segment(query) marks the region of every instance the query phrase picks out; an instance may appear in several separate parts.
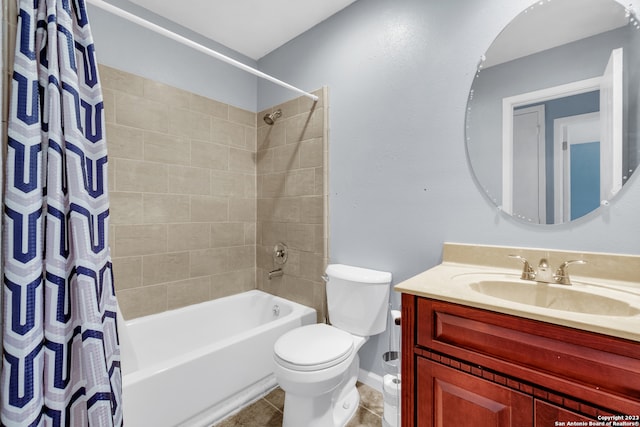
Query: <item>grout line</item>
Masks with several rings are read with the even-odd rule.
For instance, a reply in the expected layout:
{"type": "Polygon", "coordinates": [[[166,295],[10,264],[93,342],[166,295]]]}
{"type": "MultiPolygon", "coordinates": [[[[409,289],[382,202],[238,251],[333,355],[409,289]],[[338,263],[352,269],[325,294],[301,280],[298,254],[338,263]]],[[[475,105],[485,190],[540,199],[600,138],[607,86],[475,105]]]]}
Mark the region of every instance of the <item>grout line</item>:
{"type": "Polygon", "coordinates": [[[369,408],[361,404],[359,406],[368,412],[369,412],[377,418],[378,418],[382,419],[383,417],[384,416],[380,415],[369,408]]]}
{"type": "Polygon", "coordinates": [[[281,414],[283,414],[283,411],[264,397],[261,399],[263,400],[269,405],[275,409],[281,414]]]}

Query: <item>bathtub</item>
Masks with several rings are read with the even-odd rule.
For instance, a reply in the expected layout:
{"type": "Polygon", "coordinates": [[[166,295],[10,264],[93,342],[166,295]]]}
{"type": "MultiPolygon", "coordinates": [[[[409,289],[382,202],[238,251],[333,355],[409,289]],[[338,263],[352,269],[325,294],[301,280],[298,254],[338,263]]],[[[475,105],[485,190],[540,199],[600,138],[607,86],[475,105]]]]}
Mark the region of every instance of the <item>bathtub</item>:
{"type": "Polygon", "coordinates": [[[126,321],[119,317],[119,330],[121,349],[124,423],[127,427],[198,426],[209,426],[234,410],[260,397],[276,385],[272,365],[273,346],[278,337],[292,328],[316,322],[316,310],[257,290],[240,294],[157,314],[126,321]]]}

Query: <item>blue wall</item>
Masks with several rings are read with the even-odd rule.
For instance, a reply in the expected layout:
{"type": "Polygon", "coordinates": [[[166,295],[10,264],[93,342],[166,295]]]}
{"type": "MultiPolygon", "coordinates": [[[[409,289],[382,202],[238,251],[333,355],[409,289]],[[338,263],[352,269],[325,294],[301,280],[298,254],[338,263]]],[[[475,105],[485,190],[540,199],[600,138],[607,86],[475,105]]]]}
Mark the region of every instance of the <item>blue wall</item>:
{"type": "MultiPolygon", "coordinates": [[[[636,173],[609,208],[584,217],[572,223],[552,226],[536,226],[519,223],[499,212],[483,194],[470,171],[465,152],[464,126],[467,98],[479,59],[504,26],[523,9],[535,2],[522,0],[394,0],[359,0],[338,14],[258,61],[262,70],[306,89],[327,85],[329,90],[330,214],[330,261],[391,271],[397,283],[439,263],[444,241],[640,254],[640,184],[636,173]]],[[[361,353],[361,367],[381,373],[380,357],[389,343],[385,335],[368,342],[361,353]]],[[[260,109],[283,101],[286,95],[276,91],[269,85],[259,82],[258,100],[260,109]]]]}

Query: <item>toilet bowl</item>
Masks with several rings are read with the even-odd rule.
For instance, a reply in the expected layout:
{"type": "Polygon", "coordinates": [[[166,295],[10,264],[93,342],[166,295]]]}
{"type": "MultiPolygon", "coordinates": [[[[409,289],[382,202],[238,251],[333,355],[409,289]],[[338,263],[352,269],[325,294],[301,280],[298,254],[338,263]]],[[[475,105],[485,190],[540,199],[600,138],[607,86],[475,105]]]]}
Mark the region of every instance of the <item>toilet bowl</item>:
{"type": "Polygon", "coordinates": [[[386,305],[391,277],[390,273],[381,272],[342,265],[329,265],[327,269],[327,296],[330,319],[333,325],[317,324],[300,327],[286,333],[277,340],[274,346],[274,374],[280,386],[285,392],[285,404],[283,420],[283,427],[344,427],[357,409],[360,398],[356,385],[359,368],[358,351],[370,336],[383,332],[386,326],[386,305]],[[363,332],[368,332],[365,336],[359,335],[363,332]],[[383,307],[378,310],[371,307],[383,307]]]}

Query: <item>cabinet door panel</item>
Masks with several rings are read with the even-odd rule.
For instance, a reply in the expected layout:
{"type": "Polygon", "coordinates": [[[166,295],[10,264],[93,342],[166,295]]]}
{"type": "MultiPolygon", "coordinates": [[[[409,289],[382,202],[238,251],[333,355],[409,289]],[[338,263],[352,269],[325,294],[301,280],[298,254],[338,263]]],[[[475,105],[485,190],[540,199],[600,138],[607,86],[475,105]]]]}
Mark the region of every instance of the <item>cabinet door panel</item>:
{"type": "Polygon", "coordinates": [[[475,427],[518,427],[531,426],[533,417],[533,398],[507,388],[419,357],[417,363],[418,378],[417,385],[417,397],[418,427],[439,427],[473,425],[475,427]]]}
{"type": "Polygon", "coordinates": [[[568,425],[569,422],[587,422],[594,419],[586,417],[563,408],[543,401],[535,400],[535,414],[534,427],[544,427],[568,425]]]}

